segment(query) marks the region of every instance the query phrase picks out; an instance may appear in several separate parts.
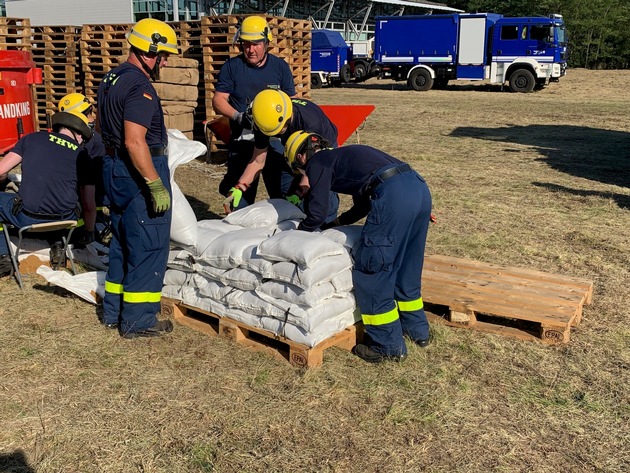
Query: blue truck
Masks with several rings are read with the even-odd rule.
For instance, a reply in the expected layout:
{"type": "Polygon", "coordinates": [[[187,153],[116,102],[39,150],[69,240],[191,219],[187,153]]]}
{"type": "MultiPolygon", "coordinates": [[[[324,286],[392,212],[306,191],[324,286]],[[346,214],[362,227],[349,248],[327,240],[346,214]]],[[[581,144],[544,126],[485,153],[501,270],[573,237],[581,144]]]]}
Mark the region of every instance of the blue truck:
{"type": "Polygon", "coordinates": [[[311,88],[316,89],[320,88],[324,85],[338,85],[349,82],[352,77],[350,65],[352,58],[352,48],[346,43],[341,34],[337,31],[322,29],[312,29],[311,46],[311,88]]]}
{"type": "Polygon", "coordinates": [[[567,60],[567,47],[565,26],[561,15],[551,15],[547,17],[506,17],[492,13],[460,14],[442,15],[384,16],[376,17],[374,58],[381,72],[381,77],[388,77],[398,81],[406,81],[410,88],[419,91],[445,87],[450,80],[486,80],[492,83],[507,84],[513,92],[528,92],[545,86],[551,81],[557,81],[566,74],[567,60]]]}

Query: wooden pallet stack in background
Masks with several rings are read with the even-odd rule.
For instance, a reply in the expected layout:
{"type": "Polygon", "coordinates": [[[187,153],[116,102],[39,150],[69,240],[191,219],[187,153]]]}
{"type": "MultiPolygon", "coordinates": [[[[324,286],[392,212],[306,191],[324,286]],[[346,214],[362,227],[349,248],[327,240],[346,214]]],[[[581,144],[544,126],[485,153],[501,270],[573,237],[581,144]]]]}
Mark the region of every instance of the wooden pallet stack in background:
{"type": "Polygon", "coordinates": [[[0,50],[10,50],[31,51],[31,38],[32,32],[29,19],[20,19],[16,18],[0,17],[0,50]]]}
{"type": "Polygon", "coordinates": [[[62,97],[70,93],[83,91],[83,84],[80,60],[79,41],[81,37],[81,28],[73,26],[34,26],[32,30],[32,57],[37,66],[42,69],[43,83],[35,86],[35,107],[37,115],[37,120],[40,130],[46,129],[46,115],[57,112],[57,104],[62,97]]]}
{"type": "Polygon", "coordinates": [[[166,66],[162,69],[160,75],[160,80],[154,84],[157,93],[161,100],[164,113],[165,124],[167,129],[177,129],[183,132],[189,139],[193,139],[194,120],[198,97],[199,71],[199,62],[194,59],[178,57],[170,57],[166,66]]]}

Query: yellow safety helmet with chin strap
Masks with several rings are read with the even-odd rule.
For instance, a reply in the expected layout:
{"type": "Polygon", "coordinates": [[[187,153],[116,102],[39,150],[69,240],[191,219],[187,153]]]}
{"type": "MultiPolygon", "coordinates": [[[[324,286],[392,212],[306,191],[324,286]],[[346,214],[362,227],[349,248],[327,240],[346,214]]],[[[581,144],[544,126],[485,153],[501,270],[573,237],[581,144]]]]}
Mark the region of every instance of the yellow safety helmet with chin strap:
{"type": "Polygon", "coordinates": [[[300,164],[296,159],[298,154],[306,153],[306,162],[310,159],[314,153],[315,145],[321,148],[323,146],[324,138],[319,134],[307,132],[303,130],[300,130],[293,133],[288,139],[285,146],[284,155],[289,165],[295,174],[299,174],[299,170],[305,165],[300,164]]]}
{"type": "Polygon", "coordinates": [[[279,90],[267,89],[260,92],[256,95],[252,104],[252,115],[254,123],[261,132],[268,136],[274,136],[281,132],[283,128],[287,125],[292,116],[293,106],[291,99],[285,92],[279,90]]]}
{"type": "Polygon", "coordinates": [[[132,28],[127,35],[127,40],[131,46],[141,51],[149,53],[156,53],[165,52],[173,54],[178,54],[176,32],[167,24],[159,20],[150,18],[146,18],[137,22],[132,28]]]}
{"type": "Polygon", "coordinates": [[[260,16],[251,16],[244,19],[237,33],[235,41],[242,41],[257,42],[264,41],[267,43],[271,42],[273,38],[266,20],[260,16]]]}
{"type": "Polygon", "coordinates": [[[89,99],[84,95],[80,93],[71,93],[64,96],[58,103],[58,111],[61,112],[78,113],[86,115],[92,105],[89,99]]]}

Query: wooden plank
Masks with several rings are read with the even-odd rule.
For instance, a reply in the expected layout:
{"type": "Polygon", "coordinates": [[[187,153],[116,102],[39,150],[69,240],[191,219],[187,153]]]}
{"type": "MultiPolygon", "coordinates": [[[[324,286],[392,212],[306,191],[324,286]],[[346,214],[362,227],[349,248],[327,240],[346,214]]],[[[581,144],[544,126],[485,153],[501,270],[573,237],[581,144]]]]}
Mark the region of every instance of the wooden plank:
{"type": "Polygon", "coordinates": [[[220,336],[228,338],[235,342],[289,361],[292,365],[303,368],[310,368],[320,366],[323,362],[323,351],[334,346],[347,350],[351,350],[361,338],[363,333],[362,328],[353,325],[312,347],[301,344],[258,327],[254,327],[183,303],[169,298],[162,298],[161,305],[162,314],[171,317],[176,321],[193,329],[211,336],[220,336]]]}

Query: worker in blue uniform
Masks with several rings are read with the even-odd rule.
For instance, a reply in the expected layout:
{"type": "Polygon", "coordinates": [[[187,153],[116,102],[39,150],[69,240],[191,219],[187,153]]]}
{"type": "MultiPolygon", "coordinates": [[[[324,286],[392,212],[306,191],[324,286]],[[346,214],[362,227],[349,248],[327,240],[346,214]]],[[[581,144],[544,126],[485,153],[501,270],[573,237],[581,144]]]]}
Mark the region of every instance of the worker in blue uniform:
{"type": "MultiPolygon", "coordinates": [[[[282,195],[295,204],[300,204],[301,194],[300,177],[294,175],[282,157],[282,153],[287,140],[295,131],[306,130],[319,134],[332,146],[336,148],[338,144],[338,131],[336,127],[319,106],[309,100],[297,98],[292,99],[284,92],[272,89],[267,89],[258,93],[254,99],[251,110],[254,127],[255,146],[251,160],[237,183],[230,191],[228,198],[223,202],[227,214],[228,210],[227,204],[231,202],[233,208],[239,208],[243,193],[248,189],[264,168],[269,154],[278,154],[273,159],[279,159],[283,166],[273,178],[282,181],[276,184],[282,189],[282,195]],[[277,143],[278,147],[270,146],[270,142],[277,143]]],[[[339,199],[337,194],[333,192],[330,197],[330,207],[326,221],[331,221],[336,218],[339,204],[339,199]]]]}
{"type": "MultiPolygon", "coordinates": [[[[281,90],[291,97],[296,95],[294,80],[288,64],[283,60],[268,52],[269,45],[273,38],[271,31],[264,17],[258,16],[248,16],[243,21],[234,40],[240,44],[242,54],[227,60],[221,68],[216,85],[212,103],[214,109],[218,114],[230,119],[231,137],[228,146],[227,171],[219,186],[219,192],[227,197],[238,182],[252,158],[255,144],[250,107],[257,94],[264,89],[272,89],[281,90]]],[[[280,153],[267,158],[262,174],[269,197],[281,199],[280,176],[285,163],[280,153]]],[[[259,179],[255,178],[243,193],[242,206],[250,204],[255,201],[259,179]]]]}
{"type": "Polygon", "coordinates": [[[160,100],[151,82],[159,77],[159,71],[166,63],[169,54],[177,54],[177,38],[173,29],[164,22],[154,19],[142,19],[132,27],[127,37],[131,50],[126,62],[106,74],[98,89],[98,120],[106,148],[106,155],[103,160],[103,177],[105,193],[109,202],[112,234],[109,252],[109,265],[106,277],[103,311],[103,323],[110,328],[118,327],[121,336],[128,338],[157,336],[172,331],[173,327],[171,320],[158,320],[161,293],[169,249],[171,214],[171,191],[167,158],[167,135],[160,100]]]}
{"type": "MultiPolygon", "coordinates": [[[[102,204],[102,156],[106,153],[100,133],[94,131],[92,137],[81,151],[81,157],[78,161],[78,170],[79,188],[83,225],[79,225],[82,231],[76,243],[84,245],[93,242],[95,238],[95,227],[97,215],[97,201],[102,204]]],[[[94,106],[84,94],[74,92],[66,95],[58,102],[58,111],[82,114],[87,118],[89,127],[93,130],[96,119],[96,111],[94,106]]]]}
{"type": "MultiPolygon", "coordinates": [[[[91,138],[92,132],[84,115],[67,112],[57,112],[52,117],[52,132],[42,131],[28,134],[21,138],[14,147],[0,162],[0,180],[4,180],[11,169],[21,164],[22,180],[17,194],[4,192],[0,193],[0,226],[4,223],[9,223],[17,228],[34,224],[66,220],[76,220],[80,214],[79,210],[77,169],[80,153],[85,143],[91,138]]],[[[10,273],[12,269],[8,246],[4,237],[0,235],[0,275],[10,273]]]]}
{"type": "Polygon", "coordinates": [[[401,360],[406,356],[407,350],[403,334],[424,348],[429,342],[429,325],[423,307],[421,292],[421,276],[427,235],[431,212],[431,195],[424,179],[407,164],[379,150],[363,145],[350,145],[335,149],[330,148],[320,135],[298,130],[291,135],[284,150],[290,167],[308,177],[310,188],[305,198],[305,218],[299,226],[299,230],[314,231],[338,225],[349,225],[367,216],[360,241],[354,249],[353,279],[355,295],[365,328],[366,343],[357,345],[352,351],[367,362],[380,362],[388,359],[401,360]],[[353,206],[330,224],[324,225],[330,190],[353,196],[353,206]]]}

